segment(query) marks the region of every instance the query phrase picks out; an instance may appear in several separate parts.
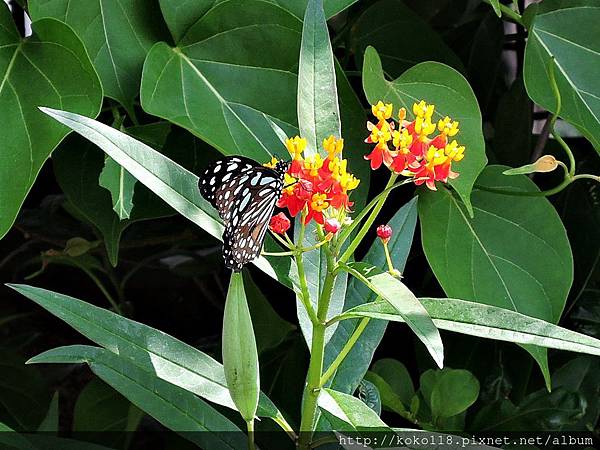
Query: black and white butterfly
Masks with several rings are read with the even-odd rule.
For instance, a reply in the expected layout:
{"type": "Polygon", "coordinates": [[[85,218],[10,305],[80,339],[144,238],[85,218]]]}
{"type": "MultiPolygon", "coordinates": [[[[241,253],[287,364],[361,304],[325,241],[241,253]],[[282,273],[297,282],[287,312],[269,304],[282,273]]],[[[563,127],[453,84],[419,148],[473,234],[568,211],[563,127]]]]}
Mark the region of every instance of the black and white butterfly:
{"type": "Polygon", "coordinates": [[[280,161],[272,168],[265,167],[251,159],[239,156],[231,156],[211,163],[201,175],[199,185],[202,196],[216,208],[225,225],[223,236],[223,256],[227,267],[235,271],[240,271],[244,265],[257,258],[260,254],[268,226],[276,204],[281,195],[284,184],[284,176],[290,166],[290,162],[280,161]]]}

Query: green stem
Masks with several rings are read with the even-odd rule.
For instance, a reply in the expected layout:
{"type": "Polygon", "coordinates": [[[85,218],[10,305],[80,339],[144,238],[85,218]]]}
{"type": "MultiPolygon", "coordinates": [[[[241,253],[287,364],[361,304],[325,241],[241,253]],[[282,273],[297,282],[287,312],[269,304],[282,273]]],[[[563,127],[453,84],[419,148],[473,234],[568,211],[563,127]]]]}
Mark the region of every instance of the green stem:
{"type": "Polygon", "coordinates": [[[247,421],[248,439],[248,449],[251,450],[255,450],[254,435],[254,419],[247,421]]]}
{"type": "MultiPolygon", "coordinates": [[[[522,20],[522,16],[507,6],[501,3],[500,2],[499,6],[503,16],[508,19],[524,27],[524,24],[522,20]]],[[[483,0],[485,3],[492,4],[490,0],[483,0]]]]}
{"type": "Polygon", "coordinates": [[[385,202],[394,183],[398,176],[396,173],[392,173],[384,190],[386,194],[381,196],[378,200],[366,221],[364,223],[354,239],[346,249],[339,259],[339,261],[343,263],[347,262],[354,253],[356,249],[367,233],[370,229],[381,210],[385,202]]]}
{"type": "Polygon", "coordinates": [[[321,386],[324,386],[327,382],[334,374],[340,365],[347,356],[354,346],[362,334],[369,322],[371,318],[363,317],[348,340],[344,345],[340,352],[322,376],[321,379],[321,386]]]}
{"type": "Polygon", "coordinates": [[[313,323],[311,349],[311,355],[305,389],[303,399],[299,440],[298,445],[299,449],[306,450],[310,449],[310,444],[317,415],[317,402],[321,387],[321,377],[323,369],[325,346],[325,336],[327,315],[336,278],[334,257],[329,248],[326,248],[327,266],[327,271],[318,302],[317,309],[317,322],[313,323]]]}
{"type": "MultiPolygon", "coordinates": [[[[306,311],[314,327],[319,322],[310,299],[310,295],[307,284],[306,276],[303,259],[303,253],[296,253],[296,260],[297,270],[300,286],[300,298],[306,311]]],[[[303,246],[304,242],[305,228],[304,219],[306,214],[303,210],[301,217],[301,226],[299,234],[298,243],[299,246],[303,246]]]]}

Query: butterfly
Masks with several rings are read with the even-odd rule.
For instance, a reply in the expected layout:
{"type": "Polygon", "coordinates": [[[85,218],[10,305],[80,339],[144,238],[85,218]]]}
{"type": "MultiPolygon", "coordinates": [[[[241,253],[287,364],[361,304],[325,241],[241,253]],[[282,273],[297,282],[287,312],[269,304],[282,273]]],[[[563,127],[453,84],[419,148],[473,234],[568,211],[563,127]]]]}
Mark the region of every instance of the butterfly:
{"type": "Polygon", "coordinates": [[[225,226],[223,236],[223,255],[226,267],[239,272],[244,265],[256,259],[260,254],[270,219],[284,187],[284,176],[290,166],[290,162],[278,161],[273,168],[268,168],[249,158],[238,156],[230,156],[211,163],[200,176],[199,186],[201,195],[217,210],[225,226]]]}

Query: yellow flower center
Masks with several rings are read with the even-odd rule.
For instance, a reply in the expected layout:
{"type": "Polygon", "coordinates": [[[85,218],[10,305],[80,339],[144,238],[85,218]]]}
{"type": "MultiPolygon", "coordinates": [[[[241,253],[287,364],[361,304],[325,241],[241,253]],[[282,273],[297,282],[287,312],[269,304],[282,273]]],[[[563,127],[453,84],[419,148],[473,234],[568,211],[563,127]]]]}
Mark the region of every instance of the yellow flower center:
{"type": "Polygon", "coordinates": [[[325,194],[319,194],[317,193],[312,195],[311,202],[311,208],[316,211],[320,212],[329,207],[329,203],[326,201],[327,195],[325,194]]]}

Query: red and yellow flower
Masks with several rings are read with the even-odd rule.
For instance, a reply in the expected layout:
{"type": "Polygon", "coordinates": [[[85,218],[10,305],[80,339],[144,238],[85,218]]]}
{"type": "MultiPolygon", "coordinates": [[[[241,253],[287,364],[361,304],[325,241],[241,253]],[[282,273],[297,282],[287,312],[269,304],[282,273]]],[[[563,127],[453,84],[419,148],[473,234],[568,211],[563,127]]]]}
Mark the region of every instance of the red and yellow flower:
{"type": "Polygon", "coordinates": [[[297,136],[286,141],[286,146],[292,158],[292,163],[288,172],[285,176],[285,187],[277,206],[281,208],[287,208],[291,216],[295,216],[300,212],[304,211],[306,224],[314,219],[318,223],[322,225],[326,217],[343,216],[350,208],[352,204],[349,199],[349,193],[358,186],[360,181],[347,171],[347,160],[340,158],[344,141],[331,136],[323,141],[323,148],[328,155],[324,158],[318,152],[308,156],[304,154],[306,147],[306,140],[297,136]]]}
{"type": "Polygon", "coordinates": [[[435,106],[422,100],[418,103],[414,103],[412,109],[414,120],[406,121],[406,109],[402,108],[398,111],[398,127],[391,119],[393,112],[393,104],[385,104],[381,101],[372,106],[372,113],[379,121],[375,124],[367,121],[367,128],[370,134],[364,142],[376,144],[370,154],[366,155],[365,159],[369,160],[372,169],[377,169],[383,164],[391,170],[396,173],[415,177],[415,184],[419,185],[425,183],[428,188],[435,190],[435,182],[440,181],[444,182],[457,177],[458,173],[452,171],[452,163],[461,161],[464,156],[465,147],[458,144],[456,140],[449,142],[448,138],[453,137],[459,132],[459,123],[446,116],[435,124],[433,117],[435,110],[435,106]]]}

